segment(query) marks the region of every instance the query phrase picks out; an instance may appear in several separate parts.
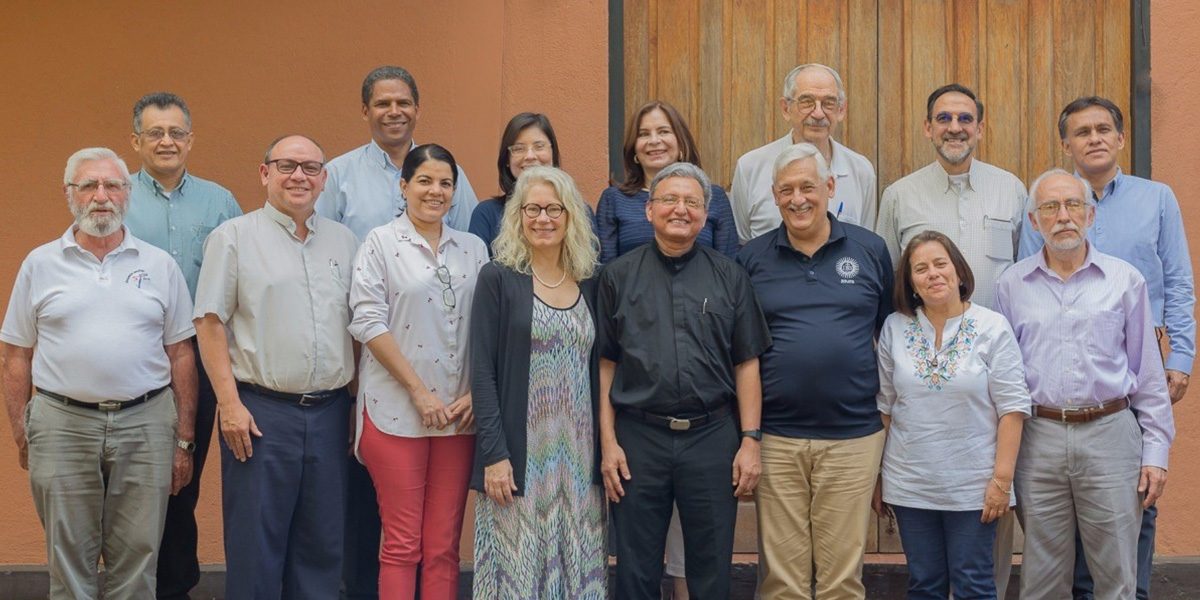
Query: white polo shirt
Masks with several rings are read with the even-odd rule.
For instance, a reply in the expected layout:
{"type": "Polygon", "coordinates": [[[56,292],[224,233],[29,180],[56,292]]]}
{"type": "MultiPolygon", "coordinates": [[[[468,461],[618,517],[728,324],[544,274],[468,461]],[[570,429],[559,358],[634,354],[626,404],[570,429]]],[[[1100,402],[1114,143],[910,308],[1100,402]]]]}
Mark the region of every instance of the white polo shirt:
{"type": "MultiPolygon", "coordinates": [[[[782,218],[773,196],[774,162],[782,152],[793,144],[790,132],[782,138],[747,153],[738,159],[730,192],[730,200],[739,237],[739,243],[743,245],[754,238],[777,229],[782,218]]],[[[829,169],[835,180],[835,190],[829,201],[828,211],[840,221],[873,230],[876,220],[876,176],[872,163],[864,156],[831,139],[833,149],[829,169]]]]}
{"type": "Polygon", "coordinates": [[[27,256],[18,273],[0,334],[2,342],[25,348],[34,348],[31,377],[35,387],[86,402],[130,399],[171,383],[171,368],[164,346],[188,339],[196,334],[191,319],[192,305],[186,282],[177,264],[165,252],[134,237],[124,225],[124,241],[101,260],[78,245],[72,225],[59,239],[38,247],[27,256]]]}

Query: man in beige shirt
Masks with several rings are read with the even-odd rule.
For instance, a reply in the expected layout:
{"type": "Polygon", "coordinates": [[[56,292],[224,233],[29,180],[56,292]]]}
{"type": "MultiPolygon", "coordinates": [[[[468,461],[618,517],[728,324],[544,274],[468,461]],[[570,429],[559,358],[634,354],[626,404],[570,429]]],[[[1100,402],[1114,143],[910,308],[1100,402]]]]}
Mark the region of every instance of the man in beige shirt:
{"type": "Polygon", "coordinates": [[[350,398],[345,390],[354,373],[348,292],[357,239],[347,227],[314,214],[314,205],[325,183],[324,152],[312,139],[294,134],[273,142],[259,170],[268,195],[264,208],[223,223],[206,239],[194,314],[201,356],[217,396],[221,440],[227,600],[280,598],[321,600],[337,597],[341,572],[343,520],[328,516],[342,514],[350,398]]]}

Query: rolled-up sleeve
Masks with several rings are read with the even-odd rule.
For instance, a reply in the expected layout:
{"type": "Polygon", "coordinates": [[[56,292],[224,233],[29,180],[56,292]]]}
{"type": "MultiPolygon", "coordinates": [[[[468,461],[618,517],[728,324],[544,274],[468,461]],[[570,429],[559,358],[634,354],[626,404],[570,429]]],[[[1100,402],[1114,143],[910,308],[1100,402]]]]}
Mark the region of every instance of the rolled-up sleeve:
{"type": "Polygon", "coordinates": [[[386,274],[386,266],[378,232],[372,230],[359,250],[354,262],[349,298],[352,317],[348,329],[351,335],[360,342],[365,343],[390,331],[389,326],[388,286],[386,274]]]}
{"type": "Polygon", "coordinates": [[[1026,384],[1023,363],[1023,358],[1011,327],[1006,320],[1000,319],[992,331],[992,339],[987,353],[982,357],[988,369],[988,385],[989,393],[998,417],[1015,412],[1023,413],[1027,418],[1031,413],[1031,398],[1026,384]]]}

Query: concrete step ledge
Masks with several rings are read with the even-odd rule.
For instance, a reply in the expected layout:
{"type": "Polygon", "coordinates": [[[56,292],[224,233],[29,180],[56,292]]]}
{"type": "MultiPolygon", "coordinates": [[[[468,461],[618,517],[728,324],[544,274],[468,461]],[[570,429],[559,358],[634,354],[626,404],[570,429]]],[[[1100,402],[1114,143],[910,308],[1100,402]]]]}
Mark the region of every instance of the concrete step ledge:
{"type": "MultiPolygon", "coordinates": [[[[1200,595],[1200,557],[1165,557],[1155,562],[1152,587],[1154,600],[1196,600],[1200,595]]],[[[44,600],[48,594],[48,576],[44,566],[0,566],[0,600],[44,600]]],[[[903,562],[871,560],[863,567],[868,600],[902,600],[906,599],[907,571],[903,562]]],[[[730,595],[731,600],[749,600],[753,598],[757,575],[757,563],[742,554],[733,566],[733,582],[730,595]]],[[[201,582],[192,594],[192,600],[221,600],[225,578],[224,565],[202,566],[201,582]]],[[[459,599],[470,600],[472,563],[463,563],[459,599]]],[[[1020,565],[1015,565],[1008,600],[1017,600],[1020,565]]],[[[664,579],[664,592],[669,583],[664,579]]]]}

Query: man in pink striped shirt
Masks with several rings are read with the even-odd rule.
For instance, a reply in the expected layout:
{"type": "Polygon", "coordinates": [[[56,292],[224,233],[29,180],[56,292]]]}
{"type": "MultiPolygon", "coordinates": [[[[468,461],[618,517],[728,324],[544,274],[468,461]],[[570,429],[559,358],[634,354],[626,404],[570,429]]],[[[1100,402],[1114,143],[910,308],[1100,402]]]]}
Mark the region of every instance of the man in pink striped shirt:
{"type": "Polygon", "coordinates": [[[1057,168],[1040,176],[1031,186],[1029,220],[1044,239],[1044,250],[1011,266],[997,282],[997,309],[1010,320],[1021,348],[1035,416],[1026,422],[1015,477],[1018,508],[1026,536],[1020,595],[1025,600],[1069,598],[1074,562],[1074,530],[1077,523],[1099,600],[1115,600],[1135,597],[1137,540],[1143,509],[1162,495],[1174,426],[1163,367],[1152,322],[1145,280],[1133,266],[1098,251],[1085,240],[1095,217],[1095,206],[1083,181],[1057,168]]]}

